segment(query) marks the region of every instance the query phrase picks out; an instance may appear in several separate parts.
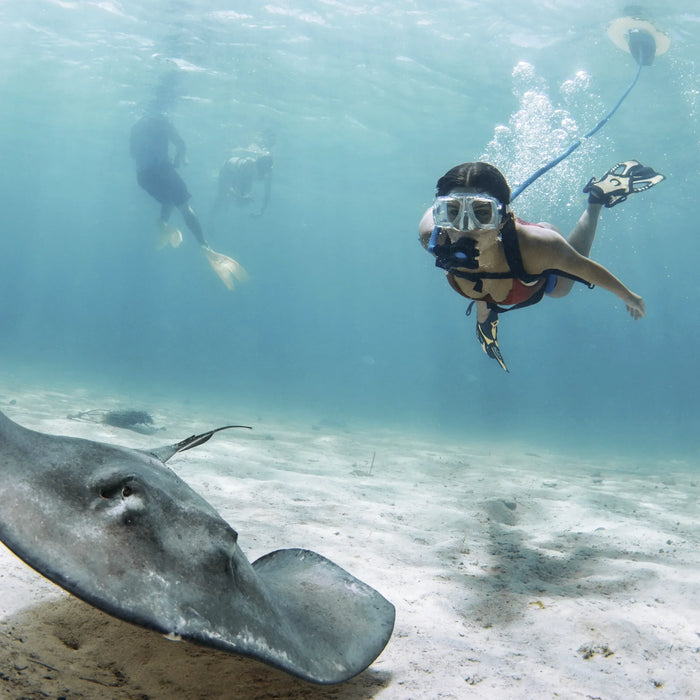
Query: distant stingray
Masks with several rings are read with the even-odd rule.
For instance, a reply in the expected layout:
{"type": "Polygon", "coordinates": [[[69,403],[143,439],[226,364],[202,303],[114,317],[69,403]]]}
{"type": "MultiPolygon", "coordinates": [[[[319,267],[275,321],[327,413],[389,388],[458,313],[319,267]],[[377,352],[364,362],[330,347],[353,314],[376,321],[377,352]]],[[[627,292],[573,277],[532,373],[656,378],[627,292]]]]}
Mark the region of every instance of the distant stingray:
{"type": "Polygon", "coordinates": [[[212,507],[164,464],[175,454],[206,442],[216,432],[237,425],[219,428],[149,452],[75,438],[48,435],[23,428],[0,413],[0,539],[30,566],[71,593],[114,616],[174,637],[252,657],[320,685],[343,682],[362,671],[380,654],[392,634],[395,614],[393,605],[373,589],[319,554],[303,549],[275,550],[250,564],[238,546],[236,533],[212,507]]]}
{"type": "Polygon", "coordinates": [[[98,423],[131,430],[144,434],[153,434],[163,429],[155,426],[152,416],[146,411],[134,409],[111,410],[103,409],[94,409],[74,414],[68,414],[67,419],[98,423]]]}

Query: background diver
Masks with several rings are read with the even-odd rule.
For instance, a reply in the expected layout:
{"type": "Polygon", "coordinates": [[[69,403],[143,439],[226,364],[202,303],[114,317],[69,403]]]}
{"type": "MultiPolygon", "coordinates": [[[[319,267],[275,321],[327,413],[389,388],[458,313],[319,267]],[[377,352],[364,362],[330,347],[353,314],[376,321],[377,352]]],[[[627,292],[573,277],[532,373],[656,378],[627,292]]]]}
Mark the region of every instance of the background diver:
{"type": "Polygon", "coordinates": [[[135,161],[139,185],[161,204],[161,213],[158,221],[159,249],[169,244],[176,248],[182,241],[182,234],[178,229],[169,225],[168,221],[174,207],[179,209],[188,228],[195,237],[213,269],[228,288],[233,290],[235,278],[242,282],[246,280],[247,274],[241,265],[233,259],[212,249],[204,237],[200,222],[189,202],[191,196],[185,183],[176,170],[182,164],[186,164],[186,146],[170,119],[163,113],[158,112],[145,115],[133,125],[130,136],[130,152],[135,161]],[[175,148],[174,157],[170,157],[170,144],[175,148]]]}
{"type": "Polygon", "coordinates": [[[546,294],[552,297],[563,297],[569,293],[575,281],[604,288],[619,297],[635,321],[645,315],[645,302],[604,267],[589,258],[602,206],[611,207],[624,201],[628,195],[645,190],[663,180],[664,176],[634,160],[615,165],[599,180],[592,178],[582,190],[589,195],[587,206],[567,240],[549,223],[527,223],[517,218],[510,210],[510,188],[503,174],[494,166],[484,162],[464,163],[454,167],[439,179],[433,206],[426,211],[418,225],[421,244],[436,257],[436,265],[446,270],[447,279],[453,290],[477,304],[477,337],[487,355],[497,360],[503,369],[508,371],[497,342],[498,314],[534,304],[546,294]]]}
{"type": "Polygon", "coordinates": [[[218,176],[218,187],[217,196],[213,209],[214,215],[231,203],[241,206],[254,205],[251,210],[251,216],[261,216],[267,208],[270,199],[273,164],[273,158],[269,148],[271,137],[261,138],[245,147],[235,149],[222,166],[218,176]],[[260,185],[260,194],[256,192],[256,182],[260,185]]]}

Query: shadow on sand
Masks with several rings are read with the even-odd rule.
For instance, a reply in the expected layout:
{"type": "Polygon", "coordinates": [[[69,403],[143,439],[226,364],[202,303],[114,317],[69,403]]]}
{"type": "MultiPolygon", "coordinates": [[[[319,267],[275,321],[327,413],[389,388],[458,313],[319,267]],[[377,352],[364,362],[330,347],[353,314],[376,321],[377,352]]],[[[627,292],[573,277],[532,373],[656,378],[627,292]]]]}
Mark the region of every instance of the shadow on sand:
{"type": "Polygon", "coordinates": [[[390,674],[370,669],[339,686],[315,686],[253,660],[184,642],[172,642],[158,634],[114,618],[72,597],[65,596],[20,611],[0,624],[0,694],[26,700],[37,698],[109,698],[113,700],[253,700],[272,698],[289,698],[315,700],[369,700],[390,682],[390,674]]]}

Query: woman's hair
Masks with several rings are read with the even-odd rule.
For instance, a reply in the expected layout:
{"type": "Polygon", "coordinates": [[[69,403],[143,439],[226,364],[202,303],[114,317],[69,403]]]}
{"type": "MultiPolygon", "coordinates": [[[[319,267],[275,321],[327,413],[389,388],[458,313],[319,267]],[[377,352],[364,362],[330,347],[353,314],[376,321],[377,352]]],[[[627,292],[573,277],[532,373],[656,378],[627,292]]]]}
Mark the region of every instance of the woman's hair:
{"type": "Polygon", "coordinates": [[[472,163],[466,163],[453,167],[438,180],[436,188],[436,196],[445,196],[456,187],[464,187],[475,188],[496,198],[502,204],[506,205],[510,203],[510,188],[503,174],[493,165],[483,162],[476,162],[472,163]]]}

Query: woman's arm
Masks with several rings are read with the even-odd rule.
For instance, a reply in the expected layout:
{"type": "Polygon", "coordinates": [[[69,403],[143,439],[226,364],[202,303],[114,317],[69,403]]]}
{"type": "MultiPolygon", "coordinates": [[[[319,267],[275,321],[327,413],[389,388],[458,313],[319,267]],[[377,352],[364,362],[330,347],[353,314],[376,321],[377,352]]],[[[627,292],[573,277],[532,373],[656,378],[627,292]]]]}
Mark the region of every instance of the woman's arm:
{"type": "Polygon", "coordinates": [[[625,303],[630,314],[636,320],[645,316],[645,304],[641,297],[635,294],[602,265],[580,254],[559,234],[552,230],[541,229],[533,234],[525,229],[519,237],[524,267],[530,274],[538,274],[548,269],[557,269],[580,278],[590,283],[603,288],[614,294],[625,303]]]}

